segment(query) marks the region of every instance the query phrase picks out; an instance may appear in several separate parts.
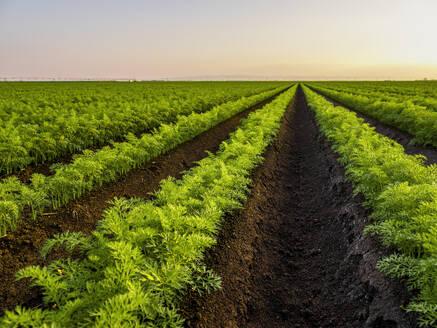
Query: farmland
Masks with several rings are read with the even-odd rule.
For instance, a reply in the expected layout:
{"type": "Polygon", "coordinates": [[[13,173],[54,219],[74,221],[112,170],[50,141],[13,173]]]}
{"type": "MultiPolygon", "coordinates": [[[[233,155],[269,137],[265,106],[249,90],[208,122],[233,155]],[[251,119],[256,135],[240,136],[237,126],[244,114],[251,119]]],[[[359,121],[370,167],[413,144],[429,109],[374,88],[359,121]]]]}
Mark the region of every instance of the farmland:
{"type": "Polygon", "coordinates": [[[437,327],[437,83],[432,81],[396,82],[272,82],[33,82],[0,84],[0,327],[354,327],[437,327]]]}

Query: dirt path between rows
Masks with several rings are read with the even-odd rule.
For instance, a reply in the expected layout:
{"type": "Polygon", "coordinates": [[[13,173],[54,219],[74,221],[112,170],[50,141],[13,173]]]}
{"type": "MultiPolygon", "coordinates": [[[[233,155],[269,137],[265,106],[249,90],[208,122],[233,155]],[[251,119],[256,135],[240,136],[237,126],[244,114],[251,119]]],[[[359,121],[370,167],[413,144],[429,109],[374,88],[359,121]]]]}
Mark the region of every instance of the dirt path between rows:
{"type": "Polygon", "coordinates": [[[336,106],[340,106],[345,108],[355,113],[367,123],[371,126],[375,128],[375,131],[395,141],[400,144],[404,147],[406,153],[410,155],[416,155],[418,154],[426,156],[427,158],[426,164],[428,165],[437,163],[437,148],[429,147],[421,145],[414,145],[410,144],[411,140],[415,137],[405,132],[400,130],[395,127],[385,124],[373,118],[343,104],[334,100],[315,90],[311,89],[318,94],[322,96],[336,106]]]}
{"type": "Polygon", "coordinates": [[[353,197],[351,184],[345,181],[344,170],[336,163],[336,156],[320,135],[312,112],[307,108],[303,92],[299,88],[295,106],[291,106],[286,115],[277,140],[266,152],[264,164],[253,173],[253,187],[251,196],[242,210],[228,216],[218,238],[218,244],[208,251],[205,259],[207,264],[222,277],[222,290],[203,297],[198,297],[191,292],[184,298],[183,313],[186,319],[186,327],[238,327],[261,328],[308,327],[385,327],[416,327],[414,317],[400,309],[410,297],[401,283],[388,279],[375,270],[375,264],[381,256],[387,253],[375,239],[362,236],[362,229],[368,222],[365,211],[353,197]]]}
{"type": "Polygon", "coordinates": [[[39,251],[47,239],[54,235],[68,230],[89,233],[95,229],[96,224],[101,217],[103,210],[109,206],[107,202],[116,197],[131,197],[150,198],[150,194],[158,189],[160,181],[170,176],[177,178],[181,176],[182,172],[194,166],[195,162],[207,156],[206,151],[216,152],[221,142],[228,139],[230,133],[236,129],[242,120],[253,111],[262,107],[274,99],[276,95],[218,125],[151,162],[131,172],[116,182],[104,185],[59,209],[51,215],[40,218],[36,221],[28,219],[21,224],[18,230],[0,239],[0,316],[7,309],[13,309],[16,305],[25,304],[32,306],[36,306],[42,302],[40,292],[35,288],[29,289],[29,281],[15,281],[15,273],[20,269],[30,265],[44,265],[61,256],[66,255],[61,252],[56,252],[45,261],[40,258],[39,251]]]}

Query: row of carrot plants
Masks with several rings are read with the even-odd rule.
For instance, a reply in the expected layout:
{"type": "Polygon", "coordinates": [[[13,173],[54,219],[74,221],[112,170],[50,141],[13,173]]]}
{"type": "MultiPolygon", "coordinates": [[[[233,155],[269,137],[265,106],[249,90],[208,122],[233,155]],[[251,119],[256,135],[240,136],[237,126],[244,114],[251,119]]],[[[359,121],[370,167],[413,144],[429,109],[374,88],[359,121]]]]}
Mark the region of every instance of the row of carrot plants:
{"type": "Polygon", "coordinates": [[[322,131],[333,145],[333,149],[339,154],[339,161],[345,167],[347,178],[354,184],[354,193],[364,195],[366,200],[365,205],[372,209],[372,218],[375,222],[366,228],[365,232],[380,236],[384,244],[397,250],[395,253],[379,261],[378,268],[392,277],[406,278],[408,287],[417,292],[417,296],[408,304],[407,311],[417,311],[420,315],[420,324],[434,326],[437,322],[437,165],[425,166],[423,156],[413,156],[405,154],[403,147],[392,140],[377,133],[352,112],[342,107],[334,105],[305,86],[304,91],[310,107],[315,113],[319,125],[322,131]]]}
{"type": "Polygon", "coordinates": [[[367,96],[329,89],[315,84],[308,84],[315,90],[330,98],[378,120],[384,123],[395,127],[410,134],[414,137],[413,142],[426,145],[432,145],[437,147],[437,113],[422,107],[407,103],[388,101],[383,101],[375,95],[367,96]]]}
{"type": "Polygon", "coordinates": [[[336,88],[341,88],[345,87],[349,88],[357,88],[377,90],[390,93],[404,95],[415,95],[435,97],[437,88],[437,81],[421,81],[417,80],[415,81],[343,81],[315,82],[321,84],[328,85],[328,84],[336,88]]]}
{"type": "Polygon", "coordinates": [[[186,172],[180,180],[166,179],[161,184],[161,188],[152,200],[126,199],[115,200],[91,235],[69,232],[56,236],[47,242],[42,251],[43,257],[54,248],[62,246],[71,251],[76,250],[82,256],[55,261],[46,267],[31,266],[18,272],[18,279],[29,278],[43,290],[45,307],[37,308],[16,307],[15,311],[7,311],[0,323],[3,327],[182,327],[183,321],[178,310],[179,303],[184,291],[190,289],[203,293],[219,288],[221,279],[202,264],[205,249],[214,244],[221,221],[227,213],[241,207],[249,192],[250,174],[262,161],[262,154],[278,133],[281,120],[296,90],[295,86],[279,96],[272,102],[249,115],[227,141],[222,143],[218,152],[200,161],[196,167],[186,172]]]}
{"type": "Polygon", "coordinates": [[[388,82],[377,82],[373,81],[371,82],[312,82],[316,85],[326,88],[338,91],[347,92],[352,94],[361,95],[369,97],[376,97],[382,101],[388,101],[415,105],[422,109],[426,109],[437,112],[437,83],[433,82],[428,82],[428,86],[416,81],[414,82],[403,82],[407,85],[400,84],[404,87],[397,87],[388,82]]]}
{"type": "Polygon", "coordinates": [[[213,106],[245,96],[249,96],[279,87],[284,82],[232,82],[227,84],[219,82],[204,83],[188,82],[148,82],[128,83],[106,82],[29,82],[25,83],[10,82],[0,84],[0,174],[9,174],[28,166],[53,160],[64,155],[76,153],[92,146],[100,146],[112,140],[121,140],[128,132],[139,134],[157,127],[161,124],[174,122],[179,115],[187,115],[193,112],[201,113],[210,110],[213,106]]]}
{"type": "Polygon", "coordinates": [[[37,173],[32,175],[30,184],[24,184],[14,177],[7,178],[0,182],[0,235],[14,230],[22,216],[23,211],[26,207],[30,208],[35,219],[48,207],[55,209],[82,195],[103,183],[116,181],[119,177],[198,135],[232,116],[273,96],[283,90],[284,86],[249,97],[244,97],[236,101],[222,104],[205,113],[193,113],[187,116],[180,116],[177,122],[170,124],[164,124],[152,133],[147,133],[138,138],[131,134],[127,136],[128,142],[112,143],[112,147],[107,146],[97,151],[86,150],[82,155],[77,155],[71,164],[57,164],[54,175],[46,176],[37,173]]]}

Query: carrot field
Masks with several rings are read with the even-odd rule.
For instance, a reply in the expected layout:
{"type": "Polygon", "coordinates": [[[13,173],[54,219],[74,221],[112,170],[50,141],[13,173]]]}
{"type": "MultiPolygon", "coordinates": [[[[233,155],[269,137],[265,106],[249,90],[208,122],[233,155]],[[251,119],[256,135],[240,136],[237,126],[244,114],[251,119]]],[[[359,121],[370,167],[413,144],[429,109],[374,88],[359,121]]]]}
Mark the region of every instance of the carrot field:
{"type": "Polygon", "coordinates": [[[358,327],[437,327],[437,81],[342,81],[162,82],[0,82],[0,327],[358,327]]]}

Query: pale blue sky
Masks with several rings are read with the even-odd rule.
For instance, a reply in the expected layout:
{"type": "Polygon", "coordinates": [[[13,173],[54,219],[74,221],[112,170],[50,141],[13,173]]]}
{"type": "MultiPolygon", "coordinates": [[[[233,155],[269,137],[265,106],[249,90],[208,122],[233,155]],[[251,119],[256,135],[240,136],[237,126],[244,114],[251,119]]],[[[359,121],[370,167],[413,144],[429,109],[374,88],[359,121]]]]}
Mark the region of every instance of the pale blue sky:
{"type": "Polygon", "coordinates": [[[113,78],[119,77],[145,79],[208,76],[244,76],[298,78],[365,78],[369,79],[394,78],[437,78],[437,44],[435,36],[437,31],[437,1],[433,0],[264,0],[224,0],[218,1],[182,0],[178,1],[100,0],[0,0],[0,77],[113,78]]]}

